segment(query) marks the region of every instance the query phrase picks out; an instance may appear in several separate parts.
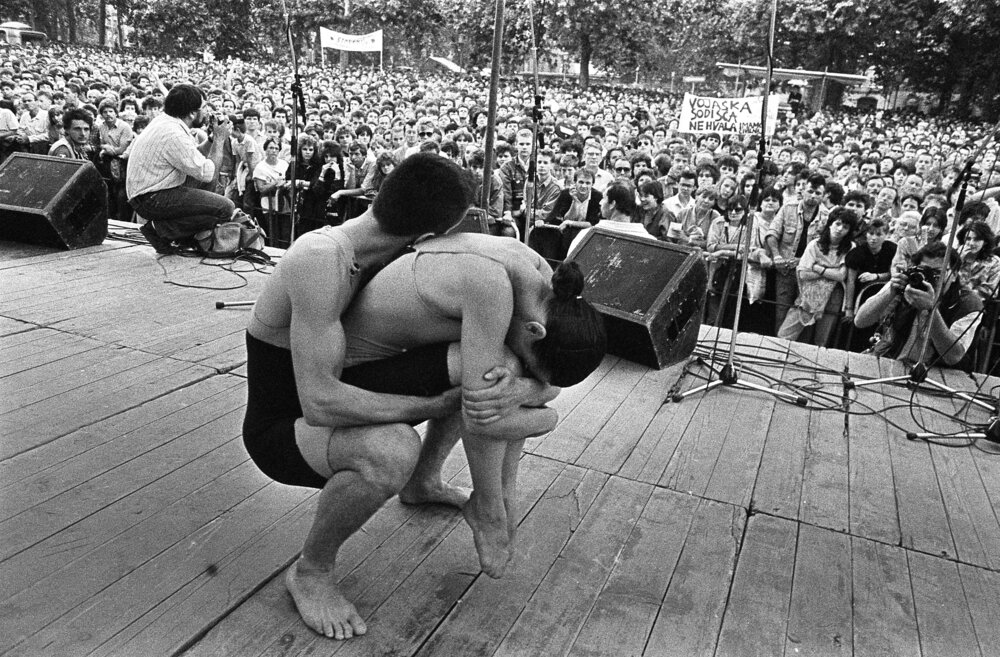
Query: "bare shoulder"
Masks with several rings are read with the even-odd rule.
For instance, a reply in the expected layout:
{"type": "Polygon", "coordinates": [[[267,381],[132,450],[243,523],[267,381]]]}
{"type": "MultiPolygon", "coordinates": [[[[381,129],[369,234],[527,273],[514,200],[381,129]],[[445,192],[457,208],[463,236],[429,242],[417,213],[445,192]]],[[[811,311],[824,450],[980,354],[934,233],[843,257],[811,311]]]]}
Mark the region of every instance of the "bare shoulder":
{"type": "Polygon", "coordinates": [[[348,239],[332,231],[328,233],[314,231],[301,236],[283,256],[278,267],[281,284],[292,300],[293,308],[305,311],[312,309],[324,311],[336,310],[338,314],[347,306],[352,296],[351,277],[355,266],[353,249],[348,239]]]}

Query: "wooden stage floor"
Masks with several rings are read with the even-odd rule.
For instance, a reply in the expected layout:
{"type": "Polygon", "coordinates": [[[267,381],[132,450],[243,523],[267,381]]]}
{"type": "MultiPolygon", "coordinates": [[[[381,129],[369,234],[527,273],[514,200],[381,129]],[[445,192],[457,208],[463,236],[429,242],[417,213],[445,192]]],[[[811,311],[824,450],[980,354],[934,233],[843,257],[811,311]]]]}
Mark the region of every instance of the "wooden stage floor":
{"type": "MultiPolygon", "coordinates": [[[[266,274],[235,273],[179,257],[157,258],[149,246],[109,240],[99,247],[64,253],[0,243],[0,654],[57,656],[478,655],[749,655],[1000,656],[1000,457],[972,446],[950,447],[906,440],[904,429],[956,430],[952,415],[984,422],[988,416],[951,399],[919,393],[911,416],[909,390],[888,385],[845,392],[841,373],[866,378],[900,371],[895,363],[748,335],[740,336],[738,353],[745,368],[803,387],[811,406],[800,409],[764,393],[725,387],[675,403],[662,403],[671,390],[697,386],[700,368],[654,371],[611,356],[590,378],[555,400],[562,420],[552,435],[529,441],[522,461],[518,552],[506,578],[493,581],[479,572],[470,533],[456,510],[406,507],[393,498],[345,547],[339,569],[343,586],[370,624],[368,636],[339,643],[313,635],[299,620],[281,581],[310,524],[315,494],[270,482],[250,464],[239,435],[245,396],[243,331],[247,309],[215,310],[215,300],[253,300],[266,274]]],[[[989,393],[995,381],[937,372],[955,387],[989,393]]],[[[468,483],[463,457],[457,452],[448,463],[449,477],[468,483]]],[[[703,352],[715,333],[703,329],[703,352]]]]}

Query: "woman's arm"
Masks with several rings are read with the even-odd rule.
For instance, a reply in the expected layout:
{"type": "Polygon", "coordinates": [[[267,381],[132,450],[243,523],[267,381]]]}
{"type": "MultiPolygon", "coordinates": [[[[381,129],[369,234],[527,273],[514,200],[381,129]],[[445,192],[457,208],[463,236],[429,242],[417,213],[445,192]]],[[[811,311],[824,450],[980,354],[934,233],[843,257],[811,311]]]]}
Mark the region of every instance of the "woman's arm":
{"type": "MultiPolygon", "coordinates": [[[[472,400],[477,399],[476,394],[496,384],[485,375],[505,362],[505,340],[512,320],[514,307],[514,287],[504,267],[498,263],[476,256],[468,256],[454,270],[462,274],[441,283],[444,306],[460,309],[462,323],[460,348],[462,363],[462,381],[463,397],[470,396],[472,400]]],[[[463,418],[466,429],[470,434],[505,439],[519,439],[551,430],[554,422],[552,409],[514,407],[495,422],[483,425],[475,415],[475,407],[463,400],[463,418]]]]}

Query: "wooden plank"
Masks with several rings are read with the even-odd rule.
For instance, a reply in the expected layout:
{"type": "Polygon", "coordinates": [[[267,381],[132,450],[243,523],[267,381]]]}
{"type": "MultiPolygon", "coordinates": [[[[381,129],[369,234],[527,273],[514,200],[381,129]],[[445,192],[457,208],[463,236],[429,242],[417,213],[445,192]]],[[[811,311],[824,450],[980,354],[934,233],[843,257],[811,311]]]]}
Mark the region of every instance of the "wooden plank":
{"type": "MultiPolygon", "coordinates": [[[[294,641],[298,634],[308,633],[301,623],[280,574],[267,582],[265,586],[221,619],[184,654],[190,657],[207,654],[219,657],[230,655],[257,655],[271,642],[294,641]]],[[[338,568],[347,573],[356,567],[383,544],[399,528],[421,514],[424,507],[406,506],[394,499],[376,513],[365,526],[345,543],[338,556],[338,568]]],[[[293,537],[300,548],[306,532],[290,528],[288,534],[293,537]]],[[[194,613],[198,607],[192,607],[189,612],[194,613]]],[[[141,637],[129,640],[138,643],[141,637]]],[[[160,625],[158,620],[152,626],[160,625]]]]}
{"type": "Polygon", "coordinates": [[[570,655],[641,655],[667,589],[698,506],[697,498],[662,489],[655,489],[632,532],[592,610],[570,650],[570,655]]]}
{"type": "Polygon", "coordinates": [[[702,499],[688,533],[681,556],[675,568],[660,610],[643,654],[651,657],[661,655],[713,655],[716,648],[723,616],[744,532],[746,516],[742,509],[702,499]]]}
{"type": "Polygon", "coordinates": [[[906,657],[920,654],[920,646],[906,554],[903,549],[852,536],[851,543],[853,569],[854,627],[853,641],[855,654],[906,657]]]}
{"type": "Polygon", "coordinates": [[[799,539],[796,553],[791,606],[785,650],[785,654],[833,655],[837,654],[850,655],[853,649],[851,556],[849,536],[803,524],[799,527],[799,539]]]}
{"type": "Polygon", "coordinates": [[[583,521],[553,565],[498,648],[496,653],[507,655],[562,655],[571,646],[610,574],[652,491],[651,486],[612,477],[585,516],[583,521]]]}
{"type": "MultiPolygon", "coordinates": [[[[836,405],[835,410],[818,410],[814,408],[811,413],[804,460],[801,505],[798,518],[803,522],[844,532],[849,528],[849,443],[844,413],[840,404],[843,397],[843,387],[840,375],[818,375],[817,379],[820,390],[826,394],[819,398],[819,403],[836,405]]],[[[846,357],[846,353],[820,349],[816,355],[816,365],[836,372],[842,371],[846,357]]],[[[793,344],[790,348],[790,356],[796,350],[793,344]]]]}
{"type": "MultiPolygon", "coordinates": [[[[893,545],[900,544],[901,536],[889,441],[890,429],[883,415],[873,413],[864,405],[880,410],[886,406],[885,399],[880,390],[876,391],[865,385],[852,391],[851,415],[847,418],[850,441],[850,533],[893,545]]],[[[879,378],[879,366],[876,357],[859,354],[849,354],[849,366],[852,377],[858,375],[870,378],[879,378]]]]}
{"type": "Polygon", "coordinates": [[[683,363],[663,370],[648,370],[631,393],[624,400],[604,426],[599,430],[575,463],[577,466],[599,470],[611,474],[616,474],[626,460],[657,412],[666,401],[665,394],[676,381],[683,369],[683,363]]]}
{"type": "Polygon", "coordinates": [[[29,405],[65,395],[71,391],[108,379],[113,380],[126,375],[129,371],[151,363],[155,360],[155,356],[98,343],[95,347],[62,360],[43,364],[11,376],[4,381],[5,395],[0,401],[0,414],[19,410],[29,405]]]}
{"type": "MultiPolygon", "coordinates": [[[[93,547],[81,557],[67,563],[47,576],[31,582],[29,586],[7,599],[0,623],[0,634],[10,647],[26,640],[37,641],[41,630],[68,614],[58,625],[63,627],[72,616],[72,610],[77,607],[86,608],[94,598],[156,556],[201,528],[212,526],[217,516],[267,485],[263,475],[255,476],[255,468],[247,461],[214,477],[209,484],[178,499],[170,505],[107,541],[98,536],[90,538],[93,547]]],[[[58,654],[70,654],[59,650],[58,654]]]]}
{"type": "MultiPolygon", "coordinates": [[[[977,469],[971,452],[975,447],[950,448],[943,445],[931,445],[930,451],[959,561],[1000,570],[1000,522],[977,469]]],[[[964,401],[956,397],[936,400],[935,406],[950,415],[986,425],[989,421],[989,413],[976,407],[972,410],[967,409],[964,401]]],[[[934,368],[929,375],[952,389],[973,391],[971,380],[964,373],[934,368]]],[[[963,430],[963,426],[950,418],[925,411],[921,414],[926,425],[932,431],[947,433],[963,430]]]]}
{"type": "Polygon", "coordinates": [[[659,482],[686,428],[698,410],[701,398],[696,397],[678,402],[672,402],[662,405],[641,435],[618,472],[620,476],[653,484],[659,482]]]}
{"type": "MultiPolygon", "coordinates": [[[[488,579],[480,573],[468,525],[456,522],[444,528],[444,540],[421,552],[426,558],[412,562],[404,572],[374,583],[370,576],[362,579],[370,583],[356,602],[360,613],[367,617],[370,630],[363,642],[345,642],[330,650],[328,641],[306,630],[308,641],[296,645],[293,653],[283,645],[273,644],[264,655],[279,654],[312,655],[316,650],[343,655],[366,655],[411,654],[421,646],[449,611],[456,605],[475,579],[488,579]]],[[[606,477],[598,473],[585,473],[578,492],[582,504],[586,509],[606,477]]],[[[510,573],[521,572],[520,562],[514,562],[507,568],[510,573]]],[[[347,590],[355,589],[349,576],[343,583],[347,590]]],[[[544,491],[532,486],[531,496],[541,496],[544,491]]],[[[571,499],[577,495],[574,488],[567,494],[571,499]]],[[[491,597],[490,610],[495,608],[495,600],[491,597]]],[[[492,579],[489,584],[500,584],[492,579]]]]}
{"type": "Polygon", "coordinates": [[[200,364],[220,372],[227,372],[244,364],[247,359],[245,341],[246,329],[242,326],[236,330],[231,331],[222,336],[204,342],[191,347],[173,352],[170,356],[174,358],[200,364]]]}
{"type": "Polygon", "coordinates": [[[40,247],[9,241],[0,241],[0,270],[17,270],[18,268],[74,258],[86,257],[96,253],[108,254],[131,245],[119,241],[109,240],[102,244],[75,250],[59,250],[48,247],[40,247]],[[37,251],[30,257],[21,257],[20,254],[29,250],[37,251]]]}
{"type": "Polygon", "coordinates": [[[730,597],[725,609],[716,657],[768,657],[782,654],[785,644],[793,577],[798,527],[796,523],[771,516],[757,514],[749,518],[745,536],[740,550],[730,597]]]}
{"type": "MultiPolygon", "coordinates": [[[[25,332],[12,337],[30,336],[34,339],[14,345],[9,338],[4,340],[0,366],[0,379],[44,365],[64,360],[83,352],[102,346],[101,342],[80,336],[44,329],[25,332]]],[[[10,382],[4,381],[0,383],[6,391],[10,382]]]]}
{"type": "MultiPolygon", "coordinates": [[[[576,406],[580,404],[593,389],[619,362],[620,358],[613,356],[606,356],[596,370],[589,375],[584,381],[574,386],[562,389],[558,397],[548,405],[558,411],[559,417],[559,423],[563,422],[576,406]]],[[[529,437],[525,443],[524,451],[533,454],[537,448],[548,436],[529,437]]],[[[237,368],[237,372],[244,368],[237,368]]]]}
{"type": "Polygon", "coordinates": [[[22,477],[16,486],[5,487],[0,519],[5,519],[22,512],[76,486],[85,483],[143,453],[190,431],[197,429],[213,419],[242,408],[246,402],[246,393],[241,386],[230,385],[222,388],[223,394],[209,394],[216,386],[197,384],[189,387],[196,388],[205,396],[193,400],[189,407],[151,426],[147,425],[124,435],[106,437],[104,442],[95,442],[86,452],[71,460],[62,458],[45,469],[40,475],[22,477]]]}
{"type": "MultiPolygon", "coordinates": [[[[225,506],[210,498],[201,503],[211,517],[192,532],[177,533],[164,541],[161,529],[156,541],[159,549],[155,556],[138,562],[100,591],[92,593],[85,602],[52,622],[40,627],[22,646],[28,651],[43,649],[52,654],[86,654],[112,637],[157,604],[195,579],[212,577],[220,562],[224,562],[233,551],[248,543],[313,494],[315,490],[287,487],[273,482],[266,484],[250,462],[231,471],[231,476],[211,487],[217,496],[233,490],[231,500],[240,498],[235,493],[238,482],[256,480],[262,488],[234,504],[230,500],[225,506]]],[[[122,546],[135,542],[122,540],[122,546]]],[[[150,542],[147,534],[143,542],[150,542]]]]}
{"type": "MultiPolygon", "coordinates": [[[[113,469],[89,479],[77,486],[0,523],[0,536],[4,537],[1,547],[4,560],[74,524],[176,470],[185,467],[199,456],[220,446],[240,434],[242,410],[237,410],[207,422],[197,428],[153,449],[148,449],[137,457],[113,469]]],[[[106,540],[106,536],[97,534],[90,539],[106,540]]],[[[134,522],[135,518],[125,514],[126,522],[134,522]]],[[[0,572],[8,567],[6,563],[0,563],[0,572]]],[[[239,457],[239,461],[246,459],[245,450],[239,457]]]]}
{"type": "MultiPolygon", "coordinates": [[[[941,492],[934,469],[929,444],[907,440],[904,431],[890,431],[890,449],[900,526],[902,547],[909,548],[930,554],[953,557],[957,554],[941,492]]],[[[885,412],[889,419],[912,432],[917,430],[907,408],[889,408],[885,412]]],[[[908,371],[900,362],[888,359],[879,359],[881,377],[904,376],[908,371]]],[[[883,388],[884,392],[903,398],[905,404],[909,403],[912,394],[903,386],[886,384],[883,388]]],[[[886,399],[886,403],[898,403],[890,399],[886,399]]]]}
{"type": "MultiPolygon", "coordinates": [[[[194,460],[190,466],[174,472],[145,488],[114,503],[94,514],[49,536],[27,550],[21,552],[3,562],[2,597],[12,597],[36,585],[41,579],[60,572],[73,574],[80,566],[94,561],[98,554],[133,536],[137,528],[150,517],[163,517],[163,510],[189,495],[190,491],[209,485],[222,474],[245,462],[245,457],[239,440],[232,440],[194,460]]],[[[249,482],[257,488],[263,485],[258,478],[249,478],[249,482]]],[[[130,553],[129,559],[136,558],[130,553]]]]}
{"type": "MultiPolygon", "coordinates": [[[[461,593],[449,586],[449,573],[458,573],[458,577],[474,577],[478,567],[469,534],[456,511],[442,507],[421,507],[419,511],[374,547],[369,546],[358,554],[354,566],[342,559],[338,566],[348,569],[339,581],[342,590],[368,620],[369,634],[365,639],[392,645],[411,642],[413,628],[420,627],[424,637],[438,624],[456,598],[428,596],[427,590],[440,591],[443,586],[456,595],[461,593]],[[399,618],[381,611],[387,605],[401,609],[399,618]],[[401,603],[395,599],[401,596],[405,598],[401,603]]],[[[319,636],[303,625],[286,593],[277,608],[270,608],[269,617],[255,620],[271,628],[262,636],[249,616],[241,615],[240,622],[223,621],[224,629],[212,631],[190,654],[284,655],[326,653],[344,649],[358,649],[319,636]],[[247,644],[239,639],[244,627],[252,635],[261,638],[247,644]],[[225,647],[240,644],[235,654],[225,647]],[[273,622],[276,614],[281,622],[273,622]]],[[[525,457],[518,499],[525,510],[532,507],[564,466],[548,460],[525,457]]],[[[578,470],[579,478],[600,484],[604,478],[588,477],[578,470]]],[[[512,563],[507,576],[519,573],[519,567],[512,563]]],[[[284,591],[283,580],[267,585],[284,591]]],[[[594,493],[582,493],[588,488],[585,481],[580,497],[593,497],[594,493]]],[[[467,472],[463,471],[457,483],[467,483],[467,472]]],[[[359,536],[355,535],[345,546],[346,551],[359,536]]],[[[277,591],[271,591],[269,597],[278,601],[277,591]]]]}
{"type": "Polygon", "coordinates": [[[707,393],[707,397],[699,406],[698,413],[687,426],[673,455],[658,483],[661,486],[701,496],[707,487],[726,436],[743,409],[760,402],[747,393],[733,387],[721,386],[707,393]]]}
{"type": "Polygon", "coordinates": [[[1000,574],[964,564],[958,564],[963,589],[969,605],[975,632],[981,654],[987,656],[1000,654],[1000,623],[997,622],[1000,617],[1000,574]]]}
{"type": "MultiPolygon", "coordinates": [[[[0,461],[0,502],[5,510],[19,491],[26,491],[35,501],[41,501],[60,491],[59,484],[65,486],[94,477],[94,473],[85,468],[75,479],[66,473],[71,470],[76,471],[75,458],[125,436],[176,413],[184,415],[189,407],[232,388],[244,389],[245,380],[231,376],[214,376],[142,404],[85,427],[21,455],[0,461]]],[[[0,512],[0,520],[8,516],[0,512]]],[[[132,436],[126,444],[131,446],[132,436]]],[[[121,446],[114,449],[125,449],[121,446]]]]}
{"type": "Polygon", "coordinates": [[[620,360],[606,377],[602,378],[581,403],[573,409],[552,432],[533,448],[533,453],[566,462],[573,463],[583,452],[599,428],[604,426],[624,400],[631,394],[646,372],[647,367],[624,360],[620,360]]]}
{"type": "MultiPolygon", "coordinates": [[[[741,404],[733,412],[738,415],[735,426],[723,437],[725,441],[718,456],[709,481],[703,493],[706,498],[733,504],[749,510],[753,491],[768,429],[779,405],[784,403],[771,396],[748,391],[744,394],[753,397],[753,403],[741,404]]],[[[747,355],[760,354],[761,340],[753,344],[741,341],[741,353],[747,355]]],[[[766,371],[766,367],[754,366],[759,371],[766,371]]]]}
{"type": "MultiPolygon", "coordinates": [[[[481,576],[476,579],[421,648],[421,653],[448,655],[491,655],[523,610],[525,605],[575,531],[607,479],[606,475],[566,466],[520,523],[514,560],[503,578],[495,581],[481,576]]],[[[559,464],[558,462],[539,459],[543,463],[559,464]]]]}
{"type": "MultiPolygon", "coordinates": [[[[775,406],[776,412],[769,425],[752,498],[752,508],[770,514],[792,519],[798,519],[801,506],[802,482],[810,425],[810,411],[805,408],[783,403],[775,406]]],[[[816,348],[797,345],[796,352],[811,358],[816,354],[816,348]]]]}
{"type": "Polygon", "coordinates": [[[968,602],[957,566],[954,562],[916,552],[908,552],[909,567],[921,647],[923,657],[953,657],[958,655],[969,656],[980,655],[979,647],[968,602]]]}
{"type": "Polygon", "coordinates": [[[47,248],[29,258],[21,258],[14,255],[15,251],[20,248],[33,246],[6,241],[0,241],[0,270],[6,270],[5,278],[11,278],[22,274],[24,270],[38,270],[49,268],[72,266],[74,262],[98,260],[117,257],[125,245],[119,242],[108,242],[102,245],[73,250],[55,250],[47,248]]]}
{"type": "Polygon", "coordinates": [[[296,556],[315,516],[315,499],[310,497],[215,563],[215,571],[194,578],[99,646],[90,655],[96,657],[103,655],[175,655],[200,636],[206,627],[211,627],[253,594],[261,584],[276,577],[296,556]]]}
{"type": "MultiPolygon", "coordinates": [[[[34,324],[25,322],[5,316],[0,316],[0,337],[7,337],[33,330],[38,327],[34,324]]],[[[5,311],[0,306],[0,314],[5,311]]]]}
{"type": "Polygon", "coordinates": [[[208,368],[169,359],[159,359],[131,369],[128,374],[77,388],[60,397],[25,406],[5,414],[0,422],[0,460],[25,452],[89,424],[103,419],[155,397],[191,384],[213,374],[208,368]],[[38,417],[46,417],[45,423],[38,422],[38,417]]]}
{"type": "MultiPolygon", "coordinates": [[[[702,496],[708,487],[721,454],[734,423],[742,428],[745,416],[753,414],[774,401],[768,395],[761,400],[758,395],[738,386],[733,387],[723,385],[701,393],[697,412],[685,428],[676,447],[659,480],[658,485],[702,496]]],[[[734,354],[734,363],[740,367],[740,381],[744,381],[752,368],[742,368],[744,360],[755,358],[760,342],[760,335],[739,336],[739,352],[734,354]]],[[[728,358],[729,342],[714,347],[714,356],[708,359],[708,364],[714,363],[715,368],[721,368],[728,358]]],[[[709,372],[709,368],[703,367],[705,375],[709,372]]]]}

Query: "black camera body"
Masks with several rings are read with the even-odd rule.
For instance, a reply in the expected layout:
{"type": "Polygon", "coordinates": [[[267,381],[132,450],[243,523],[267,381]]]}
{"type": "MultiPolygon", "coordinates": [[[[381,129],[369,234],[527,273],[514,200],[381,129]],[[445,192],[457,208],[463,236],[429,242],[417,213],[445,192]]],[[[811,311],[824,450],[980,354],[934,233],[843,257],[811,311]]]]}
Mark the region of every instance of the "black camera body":
{"type": "Polygon", "coordinates": [[[907,285],[922,290],[925,282],[929,284],[932,288],[936,287],[938,273],[935,269],[919,265],[915,265],[910,267],[903,272],[907,279],[907,285]]]}

